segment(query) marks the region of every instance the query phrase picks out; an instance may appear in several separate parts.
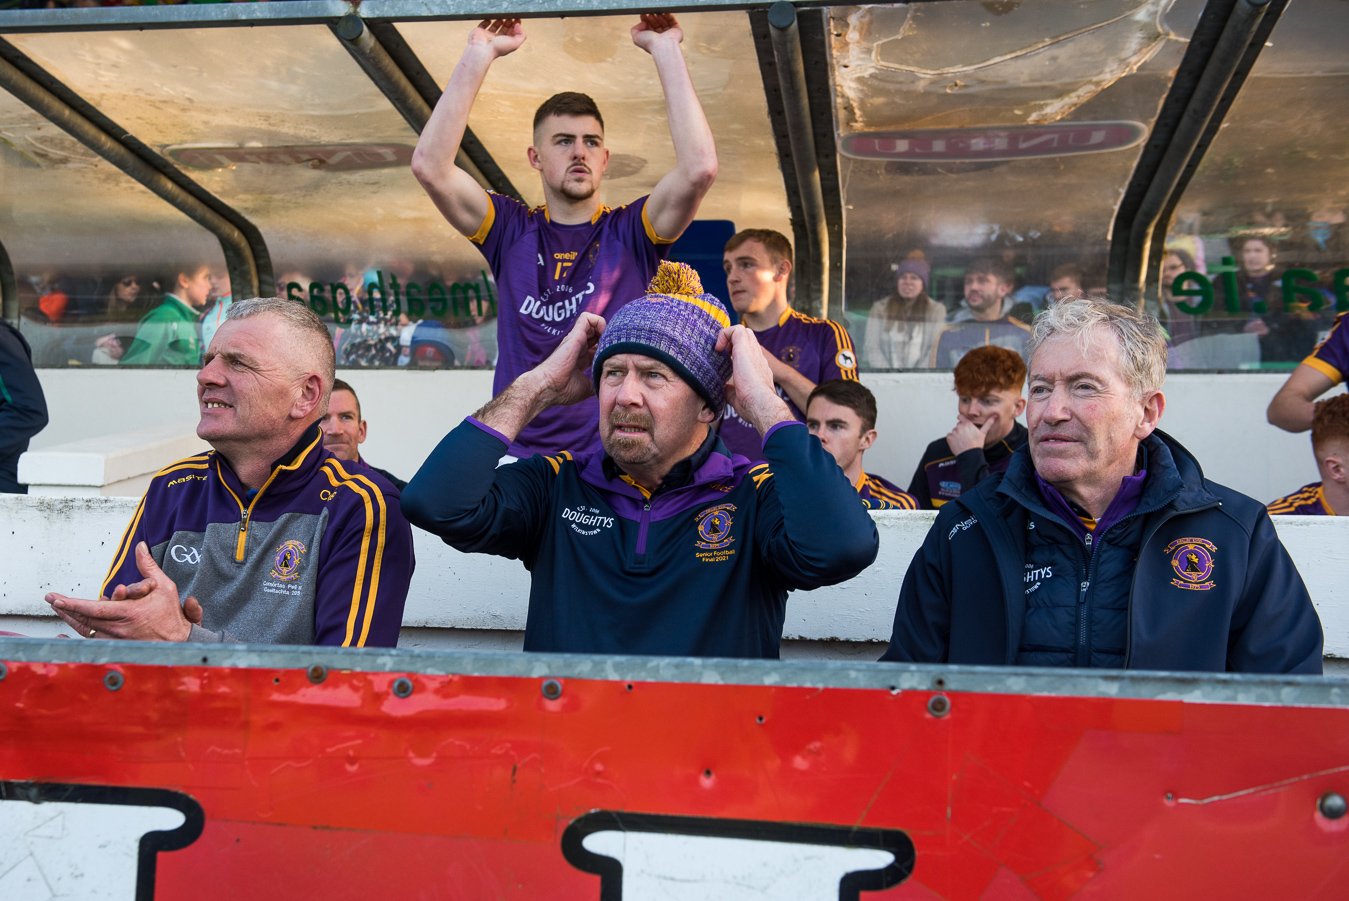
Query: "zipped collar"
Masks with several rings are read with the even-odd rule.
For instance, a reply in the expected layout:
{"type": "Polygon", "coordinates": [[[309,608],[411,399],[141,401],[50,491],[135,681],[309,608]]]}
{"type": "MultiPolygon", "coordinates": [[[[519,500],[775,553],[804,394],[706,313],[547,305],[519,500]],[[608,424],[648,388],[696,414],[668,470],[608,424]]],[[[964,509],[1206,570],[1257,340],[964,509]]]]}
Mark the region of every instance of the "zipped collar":
{"type": "MultiPolygon", "coordinates": [[[[300,437],[294,445],[270,464],[268,477],[253,497],[253,502],[265,494],[269,496],[284,496],[298,489],[299,485],[294,479],[284,479],[278,484],[277,477],[283,473],[308,474],[317,469],[326,453],[322,445],[322,434],[319,422],[314,422],[300,437]]],[[[247,497],[250,490],[244,485],[223,455],[213,452],[216,467],[223,484],[237,500],[247,497]]],[[[240,503],[244,508],[252,505],[240,503]]]]}

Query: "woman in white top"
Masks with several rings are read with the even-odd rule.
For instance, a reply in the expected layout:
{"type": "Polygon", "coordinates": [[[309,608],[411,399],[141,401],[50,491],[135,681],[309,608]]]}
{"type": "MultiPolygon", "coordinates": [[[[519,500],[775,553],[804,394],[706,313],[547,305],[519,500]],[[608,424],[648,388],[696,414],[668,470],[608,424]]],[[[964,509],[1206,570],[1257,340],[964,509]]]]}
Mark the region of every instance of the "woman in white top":
{"type": "Polygon", "coordinates": [[[895,293],[875,303],[870,311],[866,330],[862,365],[868,370],[926,368],[932,366],[931,353],[937,336],[945,326],[946,308],[927,295],[931,269],[920,252],[915,252],[899,264],[895,293]]]}

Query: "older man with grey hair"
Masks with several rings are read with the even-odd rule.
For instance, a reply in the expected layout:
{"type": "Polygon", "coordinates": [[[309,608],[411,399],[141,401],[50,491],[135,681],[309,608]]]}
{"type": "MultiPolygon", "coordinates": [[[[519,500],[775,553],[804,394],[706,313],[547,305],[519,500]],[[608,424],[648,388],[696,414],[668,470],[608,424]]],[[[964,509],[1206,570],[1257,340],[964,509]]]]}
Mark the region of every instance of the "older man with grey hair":
{"type": "Polygon", "coordinates": [[[1029,350],[1027,419],[1030,443],[1016,452],[1005,474],[992,477],[943,507],[903,581],[886,660],[974,664],[1282,673],[1321,673],[1323,632],[1304,585],[1261,503],[1205,478],[1194,456],[1157,428],[1164,407],[1165,339],[1155,319],[1102,299],[1076,299],[1055,305],[1036,318],[1029,350]]]}
{"type": "Polygon", "coordinates": [[[233,304],[206,352],[196,379],[199,411],[197,435],[213,449],[171,464],[156,474],[118,545],[98,601],[51,593],[45,597],[59,617],[85,637],[208,642],[223,641],[351,646],[396,645],[413,564],[411,528],[401,513],[398,492],[363,463],[340,460],[324,448],[320,425],[334,380],[334,352],[328,329],[304,304],[281,298],[254,298],[233,304]]]}

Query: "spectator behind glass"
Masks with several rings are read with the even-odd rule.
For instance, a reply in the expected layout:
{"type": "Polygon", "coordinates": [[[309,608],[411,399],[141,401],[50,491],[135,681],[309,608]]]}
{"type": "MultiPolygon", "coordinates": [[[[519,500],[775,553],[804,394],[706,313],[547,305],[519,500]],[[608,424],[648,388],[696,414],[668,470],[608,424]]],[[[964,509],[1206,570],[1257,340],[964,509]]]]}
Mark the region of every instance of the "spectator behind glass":
{"type": "Polygon", "coordinates": [[[1297,491],[1270,503],[1267,510],[1272,514],[1311,515],[1349,515],[1349,395],[1342,394],[1336,397],[1318,402],[1315,407],[1311,431],[1311,443],[1321,480],[1304,486],[1297,491]]]}
{"type": "Polygon", "coordinates": [[[227,269],[222,267],[212,269],[211,278],[211,300],[213,301],[201,320],[201,341],[203,347],[208,347],[216,331],[225,320],[232,301],[231,281],[227,269]]]}
{"type": "Polygon", "coordinates": [[[131,345],[121,360],[121,365],[176,366],[198,366],[201,360],[201,346],[198,319],[212,293],[211,265],[203,264],[177,268],[161,303],[144,316],[131,345]]]}
{"type": "Polygon", "coordinates": [[[1310,311],[1304,299],[1286,307],[1283,300],[1282,283],[1276,276],[1275,267],[1277,252],[1269,239],[1262,236],[1247,236],[1237,240],[1235,248],[1238,264],[1237,276],[1240,293],[1240,311],[1258,316],[1246,325],[1245,330],[1259,336],[1261,363],[1301,361],[1315,346],[1320,317],[1310,311]]]}
{"type": "Polygon", "coordinates": [[[964,299],[961,307],[953,314],[951,322],[939,336],[933,352],[933,365],[938,368],[953,368],[971,348],[990,345],[1005,347],[1020,353],[1024,350],[1030,330],[1028,325],[1010,316],[1008,310],[1014,275],[1011,266],[1001,259],[983,258],[969,263],[964,276],[964,299]]]}
{"type": "Polygon", "coordinates": [[[1086,296],[1086,273],[1082,267],[1074,263],[1059,265],[1050,273],[1048,287],[1043,300],[1043,306],[1037,308],[1029,302],[1016,303],[1011,309],[1009,315],[1013,318],[1030,325],[1038,310],[1071,297],[1086,296]]]}
{"type": "MultiPolygon", "coordinates": [[[[137,321],[144,315],[146,305],[142,299],[142,285],[140,277],[136,274],[124,271],[122,275],[115,277],[106,293],[103,315],[107,322],[114,323],[137,321]]],[[[115,365],[123,356],[126,348],[121,337],[115,332],[109,332],[96,338],[89,362],[98,365],[115,365]]]]}
{"type": "Polygon", "coordinates": [[[1004,348],[988,346],[973,349],[960,360],[954,371],[954,384],[958,399],[957,423],[946,436],[929,444],[919,462],[908,490],[924,509],[936,509],[972,488],[989,475],[1005,471],[1014,451],[1027,443],[1026,429],[1015,420],[1025,407],[1022,391],[1027,369],[1020,355],[1004,348]]]}
{"type": "MultiPolygon", "coordinates": [[[[519,18],[487,19],[471,32],[464,52],[419,139],[412,160],[413,173],[447,221],[480,248],[491,269],[501,297],[512,299],[500,309],[494,391],[499,394],[515,379],[547,358],[583,311],[612,315],[623,302],[640,295],[672,244],[687,229],[717,174],[714,140],[690,78],[681,47],[684,35],[675,17],[664,13],[643,14],[630,32],[632,42],[651,57],[661,85],[674,152],[674,167],[657,180],[649,196],[612,208],[601,203],[600,188],[610,158],[602,115],[591,97],[571,91],[555,95],[541,105],[535,115],[529,163],[539,171],[545,204],[542,216],[507,196],[488,193],[455,162],[477,94],[495,60],[515,52],[526,39],[519,18]]],[[[510,453],[518,457],[567,450],[576,453],[599,448],[596,401],[588,397],[574,405],[543,411],[516,439],[510,453]]]]}
{"type": "Polygon", "coordinates": [[[1196,261],[1188,251],[1182,248],[1174,247],[1165,251],[1160,268],[1159,305],[1160,314],[1159,318],[1168,335],[1168,345],[1173,346],[1200,336],[1200,328],[1197,316],[1186,312],[1177,305],[1181,303],[1193,304],[1195,299],[1173,294],[1176,282],[1183,272],[1198,272],[1196,261]]]}
{"type": "MultiPolygon", "coordinates": [[[[787,400],[793,415],[802,422],[808,397],[818,383],[833,378],[857,380],[857,365],[851,339],[842,323],[810,317],[793,309],[787,299],[793,264],[791,242],[779,232],[769,229],[745,229],[732,236],[724,247],[723,264],[732,305],[762,347],[780,395],[787,400]]],[[[734,394],[731,390],[718,432],[730,451],[756,461],[764,459],[760,432],[738,412],[734,394]]]]}
{"type": "Polygon", "coordinates": [[[946,308],[927,294],[932,270],[920,251],[913,251],[898,266],[895,292],[874,304],[870,311],[866,327],[863,363],[869,369],[906,369],[930,367],[932,349],[946,317],[946,308]]]}
{"type": "Polygon", "coordinates": [[[877,432],[875,428],[877,409],[874,395],[860,382],[834,379],[820,383],[811,393],[807,404],[806,421],[808,431],[819,439],[823,447],[835,460],[857,492],[865,508],[872,509],[918,509],[917,500],[882,477],[863,471],[863,454],[876,440],[877,432]]]}

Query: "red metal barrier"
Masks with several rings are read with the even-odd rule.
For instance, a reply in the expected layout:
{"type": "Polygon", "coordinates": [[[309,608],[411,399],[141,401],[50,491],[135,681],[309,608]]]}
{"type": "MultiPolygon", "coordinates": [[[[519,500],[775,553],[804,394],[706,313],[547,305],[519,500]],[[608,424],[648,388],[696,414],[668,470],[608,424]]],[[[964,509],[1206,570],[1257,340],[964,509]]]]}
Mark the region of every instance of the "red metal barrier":
{"type": "Polygon", "coordinates": [[[1011,897],[1342,897],[1349,871],[1349,816],[1333,817],[1349,788],[1349,693],[1343,680],[1153,680],[909,667],[672,662],[509,655],[366,655],[287,650],[214,653],[206,666],[187,649],[0,640],[0,774],[0,897],[22,898],[13,887],[107,882],[128,866],[143,898],[468,898],[1011,897]],[[85,830],[119,851],[82,838],[75,814],[98,809],[115,813],[85,830]],[[1178,697],[1257,697],[1262,703],[1136,697],[1150,691],[1178,697]],[[1057,683],[1074,692],[1094,683],[1097,695],[1047,696],[1057,683]],[[135,834],[117,844],[108,832],[123,826],[135,834]]]}

